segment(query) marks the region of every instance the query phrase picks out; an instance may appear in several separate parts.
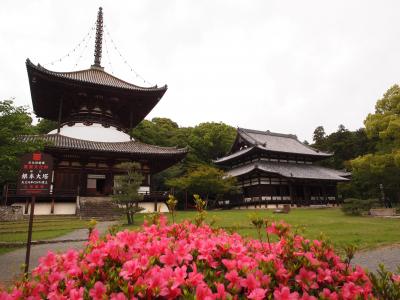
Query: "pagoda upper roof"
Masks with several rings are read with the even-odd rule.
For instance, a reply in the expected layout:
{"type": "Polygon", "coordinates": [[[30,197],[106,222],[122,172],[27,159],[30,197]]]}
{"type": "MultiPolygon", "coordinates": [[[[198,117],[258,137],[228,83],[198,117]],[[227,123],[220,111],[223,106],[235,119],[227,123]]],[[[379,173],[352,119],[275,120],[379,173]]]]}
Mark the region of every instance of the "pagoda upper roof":
{"type": "Polygon", "coordinates": [[[31,92],[34,113],[39,117],[57,121],[59,117],[60,107],[62,105],[61,123],[70,121],[70,112],[79,108],[80,102],[82,105],[86,102],[95,103],[105,110],[109,110],[112,114],[112,120],[107,120],[100,116],[103,119],[108,123],[115,123],[115,126],[124,130],[134,127],[142,121],[161,99],[167,89],[166,85],[159,87],[155,86],[151,87],[141,87],[122,80],[104,71],[102,67],[93,66],[89,69],[72,72],[57,72],[49,70],[39,65],[35,65],[28,59],[26,63],[31,92]]]}
{"type": "Polygon", "coordinates": [[[344,171],[331,169],[316,165],[298,164],[290,163],[274,162],[258,161],[241,166],[227,171],[226,174],[234,177],[241,176],[257,171],[274,174],[287,178],[318,180],[343,181],[347,181],[350,179],[346,178],[352,174],[344,171]]]}
{"type": "Polygon", "coordinates": [[[101,67],[92,66],[91,68],[87,69],[69,72],[58,72],[49,70],[40,65],[41,64],[36,65],[32,63],[28,58],[27,63],[28,73],[30,68],[34,69],[37,71],[44,73],[53,77],[75,82],[92,84],[101,86],[105,86],[120,89],[124,89],[137,91],[152,92],[158,92],[163,91],[164,93],[167,89],[167,85],[160,87],[155,86],[151,87],[141,87],[137,85],[127,82],[116,77],[108,73],[101,67]]]}

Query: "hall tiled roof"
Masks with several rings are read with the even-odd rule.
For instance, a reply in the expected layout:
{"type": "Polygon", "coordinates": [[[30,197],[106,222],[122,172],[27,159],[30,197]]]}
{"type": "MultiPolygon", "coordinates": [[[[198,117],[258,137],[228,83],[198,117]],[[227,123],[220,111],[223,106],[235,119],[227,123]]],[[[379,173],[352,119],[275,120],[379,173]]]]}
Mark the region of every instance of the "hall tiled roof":
{"type": "Polygon", "coordinates": [[[302,143],[297,139],[296,135],[275,133],[268,131],[262,131],[254,130],[250,129],[238,128],[238,135],[245,140],[251,145],[256,146],[261,149],[274,152],[288,153],[306,155],[314,156],[327,157],[332,156],[333,154],[320,151],[302,143]]]}
{"type": "Polygon", "coordinates": [[[20,139],[25,142],[42,141],[50,148],[54,148],[68,150],[82,150],[91,151],[108,152],[134,154],[150,154],[166,156],[184,155],[189,151],[185,148],[180,149],[173,147],[161,147],[147,144],[136,141],[118,142],[101,142],[77,139],[57,134],[47,134],[45,135],[31,135],[21,136],[20,139]]]}
{"type": "Polygon", "coordinates": [[[49,70],[45,68],[39,64],[35,65],[28,59],[26,64],[28,68],[35,69],[38,71],[57,78],[98,85],[140,91],[166,91],[168,86],[156,87],[158,86],[148,87],[141,87],[131,83],[127,82],[116,77],[106,72],[100,67],[93,67],[88,69],[70,72],[58,72],[49,70]]]}
{"type": "Polygon", "coordinates": [[[218,159],[214,160],[214,163],[218,164],[226,162],[234,159],[248,153],[257,148],[263,149],[261,147],[257,146],[253,146],[251,147],[247,147],[228,155],[218,159]]]}
{"type": "Polygon", "coordinates": [[[235,177],[244,175],[256,170],[259,170],[264,172],[276,174],[287,178],[306,179],[324,180],[341,181],[347,181],[350,179],[346,178],[352,174],[343,171],[335,170],[316,165],[290,163],[259,161],[258,162],[254,162],[228,170],[226,173],[229,176],[235,177]]]}

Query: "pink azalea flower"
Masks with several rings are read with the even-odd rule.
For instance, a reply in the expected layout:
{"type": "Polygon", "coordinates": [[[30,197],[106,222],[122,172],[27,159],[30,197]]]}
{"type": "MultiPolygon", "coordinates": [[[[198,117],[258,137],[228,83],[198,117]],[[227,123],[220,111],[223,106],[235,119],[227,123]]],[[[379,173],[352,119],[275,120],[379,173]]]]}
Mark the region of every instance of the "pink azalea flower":
{"type": "Polygon", "coordinates": [[[247,298],[256,300],[260,300],[264,299],[266,294],[266,289],[256,288],[247,296],[247,298]]]}
{"type": "Polygon", "coordinates": [[[317,273],[317,281],[320,282],[328,282],[328,283],[333,281],[332,274],[332,273],[330,269],[326,269],[318,268],[317,273]]]}
{"type": "Polygon", "coordinates": [[[140,275],[141,271],[141,267],[138,261],[139,260],[133,259],[135,260],[130,260],[124,263],[120,272],[119,275],[125,279],[126,280],[134,279],[138,277],[140,275]]]}
{"type": "Polygon", "coordinates": [[[117,293],[112,293],[110,297],[110,300],[128,300],[128,298],[121,292],[117,293]]]}
{"type": "Polygon", "coordinates": [[[165,255],[160,256],[160,262],[167,266],[172,266],[170,267],[177,265],[177,261],[176,256],[172,251],[168,249],[165,255]]]}
{"type": "Polygon", "coordinates": [[[356,299],[360,294],[362,291],[362,287],[361,289],[358,285],[357,287],[353,282],[348,282],[344,284],[342,289],[341,290],[341,295],[344,300],[356,299]]]}
{"type": "Polygon", "coordinates": [[[274,300],[299,300],[299,294],[296,292],[291,293],[289,288],[287,287],[283,287],[280,289],[276,289],[273,294],[274,296],[274,300]]]}
{"type": "Polygon", "coordinates": [[[304,292],[304,293],[300,299],[301,300],[316,300],[318,299],[314,296],[309,295],[307,292],[304,292]]]}
{"type": "Polygon", "coordinates": [[[196,299],[199,300],[213,300],[213,296],[212,292],[208,286],[206,285],[198,285],[196,289],[196,299]]]}
{"type": "Polygon", "coordinates": [[[77,289],[71,289],[69,293],[69,298],[72,300],[83,300],[84,292],[84,291],[83,287],[78,288],[80,289],[76,288],[77,289]]]}
{"type": "MultiPolygon", "coordinates": [[[[164,216],[159,224],[144,226],[141,231],[125,231],[100,239],[95,236],[83,251],[70,250],[63,254],[55,254],[50,252],[43,258],[28,280],[17,283],[11,293],[3,292],[0,288],[0,300],[21,299],[82,299],[86,297],[97,299],[129,300],[162,298],[175,299],[184,297],[202,299],[262,299],[268,297],[285,300],[314,300],[316,294],[320,299],[329,300],[373,299],[372,285],[364,270],[359,267],[350,270],[328,244],[317,241],[310,241],[298,235],[294,236],[290,235],[289,226],[283,223],[274,224],[268,229],[270,233],[277,233],[280,241],[268,243],[244,238],[237,234],[229,234],[222,230],[215,230],[206,225],[197,226],[188,222],[168,226],[164,216]],[[297,290],[302,289],[300,297],[299,292],[291,292],[291,288],[297,290]],[[88,286],[92,286],[94,278],[97,282],[87,291],[88,286]],[[299,265],[299,269],[290,267],[299,265]]],[[[400,282],[400,275],[393,275],[392,282],[400,282]]]]}
{"type": "Polygon", "coordinates": [[[257,280],[256,279],[252,273],[248,274],[246,278],[241,280],[241,286],[246,288],[250,291],[251,291],[255,289],[260,287],[260,282],[257,280]]]}
{"type": "Polygon", "coordinates": [[[240,289],[240,283],[242,278],[239,276],[237,271],[235,270],[228,272],[225,276],[225,277],[230,283],[228,286],[229,288],[234,289],[240,289]]]}
{"type": "Polygon", "coordinates": [[[226,299],[228,294],[227,293],[224,285],[220,283],[216,283],[217,292],[214,296],[216,300],[224,300],[226,299]]]}
{"type": "Polygon", "coordinates": [[[99,267],[103,266],[104,263],[103,258],[103,252],[98,249],[94,249],[87,255],[87,259],[90,264],[88,264],[92,267],[99,267]]]}
{"type": "Polygon", "coordinates": [[[13,298],[8,293],[4,292],[1,292],[0,290],[0,300],[13,300],[13,298]]]}
{"type": "Polygon", "coordinates": [[[400,283],[400,274],[398,275],[393,274],[392,276],[392,280],[397,283],[400,283]]]}
{"type": "Polygon", "coordinates": [[[103,300],[105,296],[106,291],[106,287],[105,286],[101,281],[97,281],[94,286],[89,292],[89,294],[93,300],[103,300]]]}
{"type": "Polygon", "coordinates": [[[332,292],[328,289],[326,288],[325,287],[321,293],[320,292],[320,297],[325,300],[338,300],[339,298],[336,292],[332,292]]]}
{"type": "Polygon", "coordinates": [[[299,276],[298,274],[295,278],[297,283],[305,290],[314,289],[318,288],[318,285],[315,281],[316,276],[315,272],[311,271],[306,271],[308,270],[303,267],[300,269],[299,276]]]}
{"type": "Polygon", "coordinates": [[[49,268],[53,267],[56,263],[56,256],[52,251],[48,251],[46,256],[43,257],[39,259],[40,263],[45,267],[49,268]]]}

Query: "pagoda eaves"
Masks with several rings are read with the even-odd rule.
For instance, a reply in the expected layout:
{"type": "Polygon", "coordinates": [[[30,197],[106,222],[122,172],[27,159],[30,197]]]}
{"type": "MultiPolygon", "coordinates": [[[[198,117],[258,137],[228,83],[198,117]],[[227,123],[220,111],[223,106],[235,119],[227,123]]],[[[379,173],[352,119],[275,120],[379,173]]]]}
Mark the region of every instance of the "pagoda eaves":
{"type": "Polygon", "coordinates": [[[89,69],[72,72],[54,72],[39,65],[35,65],[28,59],[26,63],[32,98],[33,110],[37,116],[70,125],[79,122],[89,122],[100,123],[106,126],[113,126],[121,130],[126,131],[140,123],[159,101],[166,91],[168,86],[140,87],[122,80],[106,72],[100,68],[93,67],[89,69]]]}

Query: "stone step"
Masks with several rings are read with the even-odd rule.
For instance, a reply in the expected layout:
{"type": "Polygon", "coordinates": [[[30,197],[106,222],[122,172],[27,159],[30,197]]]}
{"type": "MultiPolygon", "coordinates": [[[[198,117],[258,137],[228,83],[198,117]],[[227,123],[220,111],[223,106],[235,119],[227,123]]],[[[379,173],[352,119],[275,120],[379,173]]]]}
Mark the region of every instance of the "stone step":
{"type": "Polygon", "coordinates": [[[88,218],[92,217],[106,219],[113,219],[117,218],[122,215],[123,211],[116,204],[112,202],[112,197],[80,197],[79,201],[80,203],[80,207],[79,214],[81,217],[88,218]]]}

